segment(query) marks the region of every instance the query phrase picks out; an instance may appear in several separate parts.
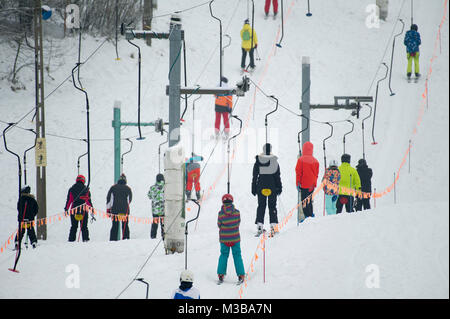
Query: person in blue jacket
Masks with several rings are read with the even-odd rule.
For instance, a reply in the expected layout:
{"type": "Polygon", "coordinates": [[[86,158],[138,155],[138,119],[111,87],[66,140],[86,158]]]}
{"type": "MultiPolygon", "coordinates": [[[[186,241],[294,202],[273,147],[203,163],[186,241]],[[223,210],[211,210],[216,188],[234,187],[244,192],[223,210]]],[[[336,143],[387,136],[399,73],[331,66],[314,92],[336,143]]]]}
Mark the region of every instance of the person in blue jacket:
{"type": "Polygon", "coordinates": [[[406,47],[408,63],[407,66],[407,77],[410,78],[412,73],[412,63],[414,59],[414,64],[415,70],[414,68],[416,78],[420,77],[419,66],[419,54],[420,56],[419,47],[421,44],[421,38],[418,32],[418,27],[416,24],[412,24],[410,30],[406,32],[404,40],[404,44],[406,47]]]}
{"type": "Polygon", "coordinates": [[[193,286],[194,277],[193,273],[189,270],[186,269],[181,272],[180,279],[180,285],[173,293],[173,298],[171,299],[200,299],[200,293],[198,289],[194,287],[193,286]]]}

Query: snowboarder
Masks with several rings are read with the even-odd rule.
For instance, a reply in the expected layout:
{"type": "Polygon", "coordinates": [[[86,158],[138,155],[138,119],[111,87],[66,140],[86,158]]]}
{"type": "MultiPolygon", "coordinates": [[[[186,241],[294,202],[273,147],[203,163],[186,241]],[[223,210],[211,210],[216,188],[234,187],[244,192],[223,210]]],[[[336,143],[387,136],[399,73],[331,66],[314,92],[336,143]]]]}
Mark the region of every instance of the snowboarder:
{"type": "Polygon", "coordinates": [[[325,184],[323,189],[325,194],[325,206],[327,215],[336,215],[336,203],[338,195],[338,190],[340,179],[340,173],[338,168],[338,164],[336,160],[332,159],[329,166],[325,171],[322,181],[326,180],[329,183],[335,184],[335,187],[331,186],[325,184]]]}
{"type": "Polygon", "coordinates": [[[242,283],[245,278],[245,271],[241,255],[240,238],[239,227],[241,219],[239,210],[236,209],[233,203],[233,198],[231,194],[225,194],[222,198],[222,207],[218,214],[218,219],[217,224],[219,228],[220,254],[217,271],[219,283],[222,283],[226,274],[229,254],[231,249],[233,257],[236,273],[238,277],[238,283],[242,283]]]}
{"type": "MultiPolygon", "coordinates": [[[[301,197],[302,201],[312,194],[316,186],[319,172],[319,163],[313,155],[313,144],[308,141],[303,144],[302,152],[302,156],[298,158],[295,170],[296,172],[296,182],[297,190],[301,193],[301,197]]],[[[311,199],[302,210],[306,218],[310,217],[314,217],[312,201],[311,199]]]]}
{"type": "Polygon", "coordinates": [[[359,174],[358,174],[357,170],[350,165],[351,157],[349,154],[343,154],[341,157],[342,164],[339,166],[339,170],[341,177],[339,185],[339,194],[336,205],[337,210],[336,213],[341,214],[344,204],[348,213],[353,212],[354,199],[349,190],[360,190],[361,186],[359,174]]]}
{"type": "Polygon", "coordinates": [[[258,198],[258,203],[257,214],[255,224],[257,224],[257,237],[263,232],[264,218],[267,203],[268,203],[269,213],[269,218],[271,226],[271,235],[275,234],[275,226],[278,222],[277,213],[277,196],[282,193],[282,184],[280,176],[280,168],[276,156],[271,153],[271,144],[268,143],[264,145],[262,154],[256,156],[256,159],[253,168],[252,188],[251,190],[252,194],[258,198]]]}
{"type": "Polygon", "coordinates": [[[181,272],[180,277],[180,286],[173,292],[173,296],[172,299],[200,299],[200,293],[198,289],[194,287],[193,286],[194,277],[193,273],[189,270],[185,270],[181,272]]]}
{"type": "MultiPolygon", "coordinates": [[[[224,130],[224,140],[228,139],[230,128],[229,119],[229,115],[232,110],[232,94],[224,94],[222,95],[215,95],[215,138],[218,139],[220,132],[220,128],[221,118],[223,118],[224,130]]],[[[226,77],[222,77],[219,87],[228,88],[228,80],[226,77]]]]}
{"type": "Polygon", "coordinates": [[[37,243],[37,239],[35,231],[33,224],[39,208],[35,197],[31,194],[31,190],[30,186],[26,185],[21,189],[21,193],[17,205],[19,226],[18,231],[18,237],[16,234],[15,241],[15,246],[17,251],[18,247],[18,243],[21,242],[26,230],[26,232],[31,244],[33,248],[36,248],[37,243]]]}
{"type": "Polygon", "coordinates": [[[164,226],[163,222],[165,201],[164,200],[164,192],[165,180],[163,174],[159,173],[156,177],[156,182],[150,189],[148,193],[148,197],[152,202],[152,210],[153,222],[151,226],[151,230],[150,237],[155,240],[156,236],[159,222],[161,225],[161,236],[164,240],[164,226]]]}
{"type": "Polygon", "coordinates": [[[412,63],[414,59],[415,75],[416,79],[420,77],[419,66],[419,54],[420,56],[419,47],[421,44],[421,38],[418,32],[418,27],[416,24],[412,24],[410,30],[406,32],[404,40],[404,44],[406,47],[408,63],[407,66],[407,73],[408,81],[411,77],[412,69],[412,63]]]}
{"type": "Polygon", "coordinates": [[[132,200],[132,193],[131,188],[127,185],[127,180],[125,175],[121,174],[117,183],[112,186],[109,190],[107,194],[106,204],[107,212],[110,216],[112,220],[112,226],[110,232],[110,241],[115,241],[120,239],[118,237],[119,225],[122,220],[122,239],[130,239],[130,233],[128,225],[130,210],[129,205],[132,200]]]}
{"type": "Polygon", "coordinates": [[[269,13],[269,12],[271,1],[273,6],[274,19],[275,19],[278,12],[278,0],[265,0],[265,8],[264,6],[265,17],[267,20],[269,13]]]}
{"type": "MultiPolygon", "coordinates": [[[[368,167],[367,163],[365,159],[360,159],[356,168],[360,178],[361,184],[361,191],[365,193],[371,193],[372,191],[371,187],[372,169],[368,167]]],[[[372,208],[370,206],[370,197],[361,197],[356,200],[356,211],[361,211],[364,207],[364,210],[372,208]]]]}
{"type": "Polygon", "coordinates": [[[186,167],[186,196],[187,200],[191,200],[191,194],[193,186],[195,188],[197,200],[200,200],[201,196],[201,188],[199,180],[201,175],[200,166],[198,162],[203,160],[203,156],[197,156],[196,157],[194,153],[191,158],[187,159],[185,163],[186,167]]]}
{"type": "Polygon", "coordinates": [[[240,32],[240,34],[242,41],[242,51],[241,68],[244,72],[246,65],[246,60],[247,52],[249,53],[250,61],[250,70],[253,70],[255,68],[254,57],[254,51],[257,47],[258,43],[256,32],[252,29],[249,23],[249,19],[244,20],[244,25],[240,32]]]}
{"type": "MultiPolygon", "coordinates": [[[[92,207],[91,194],[89,190],[85,185],[85,177],[82,175],[78,175],[76,178],[76,182],[69,190],[67,196],[65,207],[65,214],[67,215],[69,210],[74,209],[84,204],[88,206],[92,207]]],[[[71,224],[68,241],[71,242],[75,241],[79,222],[80,223],[81,233],[83,242],[89,241],[88,220],[88,214],[79,210],[75,210],[73,214],[70,214],[71,224]]]]}

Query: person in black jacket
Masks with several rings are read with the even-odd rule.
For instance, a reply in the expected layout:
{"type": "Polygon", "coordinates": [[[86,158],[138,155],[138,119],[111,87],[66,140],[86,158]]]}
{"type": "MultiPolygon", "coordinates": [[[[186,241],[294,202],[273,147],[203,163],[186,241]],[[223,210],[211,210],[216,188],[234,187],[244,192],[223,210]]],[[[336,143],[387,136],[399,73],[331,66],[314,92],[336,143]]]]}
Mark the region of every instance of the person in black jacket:
{"type": "Polygon", "coordinates": [[[34,196],[30,193],[31,189],[30,186],[26,186],[21,189],[21,194],[19,200],[17,204],[18,215],[19,229],[18,235],[15,239],[16,249],[18,249],[18,242],[21,242],[26,231],[31,244],[33,248],[36,248],[37,243],[37,239],[35,231],[33,224],[39,208],[36,200],[34,196]]]}
{"type": "MultiPolygon", "coordinates": [[[[360,159],[356,168],[361,180],[361,191],[365,193],[371,193],[372,191],[371,183],[372,173],[372,169],[368,167],[365,159],[360,159]]],[[[369,209],[370,209],[370,198],[366,198],[362,197],[363,198],[358,198],[355,205],[356,207],[356,211],[361,211],[364,207],[364,210],[369,209]]]]}
{"type": "Polygon", "coordinates": [[[72,210],[70,214],[71,222],[71,226],[68,241],[72,242],[76,240],[76,235],[79,223],[80,223],[81,233],[83,242],[89,241],[88,220],[88,213],[80,208],[81,209],[74,209],[84,204],[91,207],[93,206],[91,200],[91,194],[89,190],[85,185],[85,177],[82,175],[78,175],[76,179],[76,183],[69,189],[67,196],[65,207],[65,214],[67,215],[70,209],[72,210]]]}
{"type": "Polygon", "coordinates": [[[112,221],[112,225],[110,233],[110,241],[114,241],[119,240],[119,225],[122,220],[121,231],[122,229],[122,239],[130,239],[130,234],[128,224],[128,220],[130,212],[129,205],[132,200],[132,192],[130,187],[126,185],[127,181],[126,176],[122,173],[117,183],[111,187],[107,195],[107,213],[110,214],[112,221]]]}
{"type": "Polygon", "coordinates": [[[261,234],[263,229],[266,206],[268,203],[269,211],[269,216],[272,235],[274,232],[274,226],[278,223],[277,212],[277,196],[281,194],[282,190],[282,185],[280,175],[280,168],[276,156],[271,153],[271,144],[268,143],[263,146],[263,154],[257,155],[253,169],[252,188],[251,193],[258,198],[258,203],[257,214],[255,224],[257,224],[257,235],[261,234]]]}

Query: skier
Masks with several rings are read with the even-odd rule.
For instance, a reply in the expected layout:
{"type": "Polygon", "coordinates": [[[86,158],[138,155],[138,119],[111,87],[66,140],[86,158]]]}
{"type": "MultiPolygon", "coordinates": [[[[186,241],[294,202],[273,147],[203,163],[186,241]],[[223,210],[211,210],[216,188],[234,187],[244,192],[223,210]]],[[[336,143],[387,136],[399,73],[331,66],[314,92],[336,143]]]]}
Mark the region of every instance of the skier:
{"type": "Polygon", "coordinates": [[[345,205],[347,213],[351,213],[353,210],[354,199],[350,192],[350,189],[356,190],[360,190],[361,186],[359,174],[355,168],[351,167],[350,163],[351,157],[349,154],[343,154],[341,157],[342,164],[339,166],[339,170],[341,177],[339,185],[339,194],[336,205],[337,210],[336,212],[337,214],[341,213],[344,205],[345,205]]]}
{"type": "MultiPolygon", "coordinates": [[[[372,191],[371,187],[372,169],[368,167],[367,163],[365,159],[360,159],[357,166],[356,167],[358,173],[360,177],[361,185],[361,191],[365,193],[371,193],[372,191]]],[[[365,209],[364,210],[372,208],[370,206],[370,198],[361,197],[356,200],[356,211],[361,211],[363,207],[365,209]]]]}
{"type": "Polygon", "coordinates": [[[416,79],[420,78],[419,67],[419,54],[420,56],[419,47],[421,44],[421,38],[418,32],[418,27],[416,24],[412,24],[410,30],[406,32],[404,40],[404,44],[406,47],[408,63],[407,66],[407,75],[408,81],[411,77],[412,69],[412,63],[414,59],[415,75],[416,79]]]}
{"type": "Polygon", "coordinates": [[[241,255],[240,238],[239,227],[241,219],[239,210],[236,209],[233,203],[233,198],[231,194],[225,194],[222,198],[222,207],[218,214],[218,219],[217,224],[219,228],[220,254],[217,271],[219,283],[222,283],[226,274],[229,254],[231,248],[236,272],[238,278],[238,282],[239,284],[243,282],[245,278],[245,271],[241,255]]]}
{"type": "MultiPolygon", "coordinates": [[[[297,189],[301,194],[301,199],[304,200],[312,194],[317,184],[317,180],[319,172],[319,163],[313,155],[313,144],[308,141],[303,144],[302,152],[302,156],[298,158],[295,170],[296,172],[296,183],[297,189]]],[[[302,210],[306,218],[310,217],[314,217],[312,201],[311,199],[302,210]]]]}
{"type": "Polygon", "coordinates": [[[192,272],[188,270],[185,270],[181,272],[180,277],[180,286],[173,292],[173,296],[172,299],[200,299],[200,293],[198,289],[194,287],[193,286],[194,277],[192,272]]]}
{"type": "Polygon", "coordinates": [[[256,32],[252,29],[249,23],[249,19],[244,20],[244,25],[240,32],[240,34],[242,41],[242,52],[241,67],[242,71],[245,71],[246,61],[247,52],[249,52],[250,62],[250,68],[251,72],[255,67],[254,58],[254,51],[257,47],[258,43],[256,32]]]}
{"type": "Polygon", "coordinates": [[[268,18],[271,1],[272,1],[274,17],[275,20],[278,10],[278,0],[265,0],[265,5],[264,9],[265,15],[265,19],[267,19],[268,18]]]}
{"type": "Polygon", "coordinates": [[[152,222],[150,237],[155,240],[156,236],[158,227],[158,223],[161,223],[161,236],[164,240],[164,225],[162,219],[164,216],[164,190],[165,180],[163,174],[159,173],[156,177],[156,182],[150,189],[148,193],[148,197],[152,202],[152,208],[153,224],[152,222]]]}
{"type": "Polygon", "coordinates": [[[271,153],[271,144],[268,143],[264,145],[262,154],[256,156],[256,159],[253,168],[252,188],[251,190],[252,194],[258,198],[258,203],[257,214],[255,224],[257,224],[257,232],[256,236],[258,236],[263,232],[264,218],[267,203],[268,201],[269,212],[269,216],[271,227],[271,235],[274,235],[275,231],[275,226],[278,222],[276,204],[277,206],[277,196],[281,194],[282,190],[282,184],[280,176],[280,168],[276,156],[271,153]]]}
{"type": "Polygon", "coordinates": [[[187,159],[185,163],[186,167],[186,196],[187,200],[191,200],[191,194],[193,186],[194,186],[196,193],[197,200],[200,200],[201,194],[201,188],[199,180],[201,174],[199,161],[203,161],[203,156],[197,156],[196,157],[194,153],[191,158],[187,159]]]}
{"type": "Polygon", "coordinates": [[[323,189],[325,194],[325,206],[327,215],[336,215],[336,203],[338,195],[338,190],[340,179],[340,173],[338,168],[338,164],[336,160],[332,159],[329,166],[325,171],[322,181],[326,180],[330,183],[335,184],[335,188],[329,186],[325,184],[323,189]]]}
{"type": "MultiPolygon", "coordinates": [[[[215,95],[215,138],[218,139],[220,132],[220,126],[221,118],[223,118],[224,130],[224,140],[228,139],[230,128],[229,119],[229,115],[232,110],[232,94],[224,94],[222,95],[215,95]]],[[[219,86],[220,87],[228,88],[228,80],[226,77],[222,77],[219,86]]]]}
{"type": "Polygon", "coordinates": [[[27,185],[21,189],[21,193],[17,205],[19,226],[18,231],[18,237],[16,234],[15,241],[15,247],[17,251],[19,248],[18,243],[21,242],[26,231],[31,244],[33,248],[36,248],[37,243],[37,239],[35,231],[33,224],[39,208],[36,200],[34,196],[30,194],[31,188],[27,185]]]}
{"type": "MultiPolygon", "coordinates": [[[[71,208],[72,210],[84,204],[88,206],[92,207],[91,194],[89,190],[85,185],[85,177],[82,175],[78,175],[76,179],[76,183],[69,189],[67,196],[65,207],[65,211],[66,217],[71,208]]],[[[88,220],[88,214],[79,210],[70,215],[71,225],[68,241],[71,242],[75,241],[78,224],[79,222],[80,224],[83,243],[89,241],[88,220]]]]}
{"type": "Polygon", "coordinates": [[[127,180],[125,175],[121,174],[117,183],[112,186],[109,190],[107,194],[107,202],[106,206],[107,208],[107,212],[110,216],[112,220],[112,226],[110,232],[110,241],[114,241],[118,240],[118,228],[121,220],[122,222],[122,239],[130,239],[130,234],[128,225],[130,210],[129,205],[132,200],[132,193],[131,188],[127,185],[127,180]]]}

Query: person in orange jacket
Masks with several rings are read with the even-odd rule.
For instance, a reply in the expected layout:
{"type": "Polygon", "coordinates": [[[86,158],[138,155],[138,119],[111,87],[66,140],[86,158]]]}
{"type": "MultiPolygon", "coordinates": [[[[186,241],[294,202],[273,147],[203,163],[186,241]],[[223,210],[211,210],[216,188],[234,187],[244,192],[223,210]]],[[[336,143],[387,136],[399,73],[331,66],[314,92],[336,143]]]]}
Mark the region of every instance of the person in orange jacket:
{"type": "MultiPolygon", "coordinates": [[[[221,95],[215,95],[215,137],[218,138],[220,133],[220,128],[221,118],[223,118],[224,130],[224,139],[228,139],[230,128],[229,119],[229,115],[232,110],[232,95],[226,94],[221,95]]],[[[220,87],[228,88],[228,80],[226,77],[222,77],[221,80],[220,87]]]]}
{"type": "MultiPolygon", "coordinates": [[[[319,163],[316,158],[313,157],[313,144],[309,141],[304,143],[302,150],[302,155],[298,158],[295,170],[296,172],[296,186],[298,191],[301,192],[301,199],[303,200],[312,194],[314,190],[317,185],[317,181],[319,172],[319,163]]],[[[303,212],[306,218],[309,217],[314,217],[312,201],[309,201],[303,209],[303,212]]]]}

